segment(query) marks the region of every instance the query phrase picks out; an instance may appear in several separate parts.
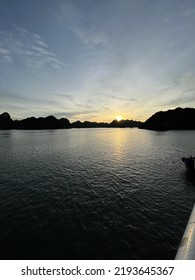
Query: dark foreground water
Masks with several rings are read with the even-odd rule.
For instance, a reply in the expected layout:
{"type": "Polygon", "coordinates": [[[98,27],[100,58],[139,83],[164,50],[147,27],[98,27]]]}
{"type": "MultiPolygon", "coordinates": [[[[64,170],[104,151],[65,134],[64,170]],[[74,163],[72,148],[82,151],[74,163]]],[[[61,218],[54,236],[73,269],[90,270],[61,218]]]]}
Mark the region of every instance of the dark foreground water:
{"type": "Polygon", "coordinates": [[[195,200],[195,176],[186,171],[181,160],[182,156],[195,155],[195,131],[178,131],[158,132],[135,129],[114,129],[84,129],[37,131],[0,131],[0,259],[174,259],[179,244],[181,239],[195,200]]]}

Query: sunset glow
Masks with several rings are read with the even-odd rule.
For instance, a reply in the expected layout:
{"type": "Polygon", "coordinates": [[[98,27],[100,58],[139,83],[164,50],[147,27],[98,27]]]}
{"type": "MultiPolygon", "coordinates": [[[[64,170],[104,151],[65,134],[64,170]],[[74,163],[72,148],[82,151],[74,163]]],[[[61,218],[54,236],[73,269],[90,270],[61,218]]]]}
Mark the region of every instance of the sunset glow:
{"type": "Polygon", "coordinates": [[[118,122],[122,120],[122,117],[121,116],[117,116],[116,119],[118,122]]]}

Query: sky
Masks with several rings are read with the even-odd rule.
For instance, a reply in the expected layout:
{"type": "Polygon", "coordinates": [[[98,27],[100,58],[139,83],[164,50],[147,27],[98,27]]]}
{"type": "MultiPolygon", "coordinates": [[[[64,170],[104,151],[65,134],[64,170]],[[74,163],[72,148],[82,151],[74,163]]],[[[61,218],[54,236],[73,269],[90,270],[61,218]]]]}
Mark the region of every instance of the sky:
{"type": "Polygon", "coordinates": [[[20,119],[32,116],[38,117],[52,115],[58,118],[65,117],[72,122],[77,120],[100,121],[110,122],[118,116],[123,118],[144,121],[157,111],[163,111],[179,107],[195,107],[195,0],[46,0],[0,0],[0,113],[7,112],[11,115],[12,119],[20,119]]]}

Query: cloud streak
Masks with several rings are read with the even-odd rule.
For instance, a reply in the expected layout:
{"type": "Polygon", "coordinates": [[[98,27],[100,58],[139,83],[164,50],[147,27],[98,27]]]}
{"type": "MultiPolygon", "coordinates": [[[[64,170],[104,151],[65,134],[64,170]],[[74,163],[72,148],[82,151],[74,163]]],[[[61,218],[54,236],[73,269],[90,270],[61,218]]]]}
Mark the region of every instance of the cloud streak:
{"type": "Polygon", "coordinates": [[[11,52],[7,49],[2,47],[1,46],[0,44],[0,61],[9,62],[9,64],[12,60],[10,53],[11,52]]]}
{"type": "Polygon", "coordinates": [[[42,67],[47,66],[54,68],[61,68],[64,64],[57,56],[54,52],[51,51],[46,43],[41,39],[40,35],[30,32],[23,28],[14,25],[14,28],[8,32],[0,31],[0,36],[2,48],[1,46],[0,51],[0,57],[2,56],[10,62],[17,58],[19,58],[26,66],[36,67],[42,67]]]}
{"type": "Polygon", "coordinates": [[[180,16],[190,17],[195,15],[195,9],[187,9],[189,10],[184,10],[178,13],[179,17],[180,16]]]}
{"type": "Polygon", "coordinates": [[[56,16],[61,24],[66,28],[72,32],[76,38],[80,40],[81,42],[87,46],[95,46],[101,44],[106,44],[108,40],[108,38],[104,30],[100,30],[98,29],[93,25],[87,23],[87,19],[86,18],[72,2],[73,1],[68,1],[64,2],[59,3],[59,9],[57,13],[56,12],[56,16]]]}

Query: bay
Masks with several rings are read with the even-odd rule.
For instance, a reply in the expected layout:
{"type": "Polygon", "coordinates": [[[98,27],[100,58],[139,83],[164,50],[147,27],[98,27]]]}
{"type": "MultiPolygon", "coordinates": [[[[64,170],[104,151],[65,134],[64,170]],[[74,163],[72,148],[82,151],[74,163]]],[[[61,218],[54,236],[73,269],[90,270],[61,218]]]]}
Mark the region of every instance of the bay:
{"type": "Polygon", "coordinates": [[[174,259],[176,253],[195,200],[195,176],[186,170],[181,160],[183,156],[195,155],[195,131],[173,131],[159,132],[137,129],[104,128],[100,129],[41,130],[34,131],[28,130],[14,130],[0,131],[0,259],[174,259]]]}

